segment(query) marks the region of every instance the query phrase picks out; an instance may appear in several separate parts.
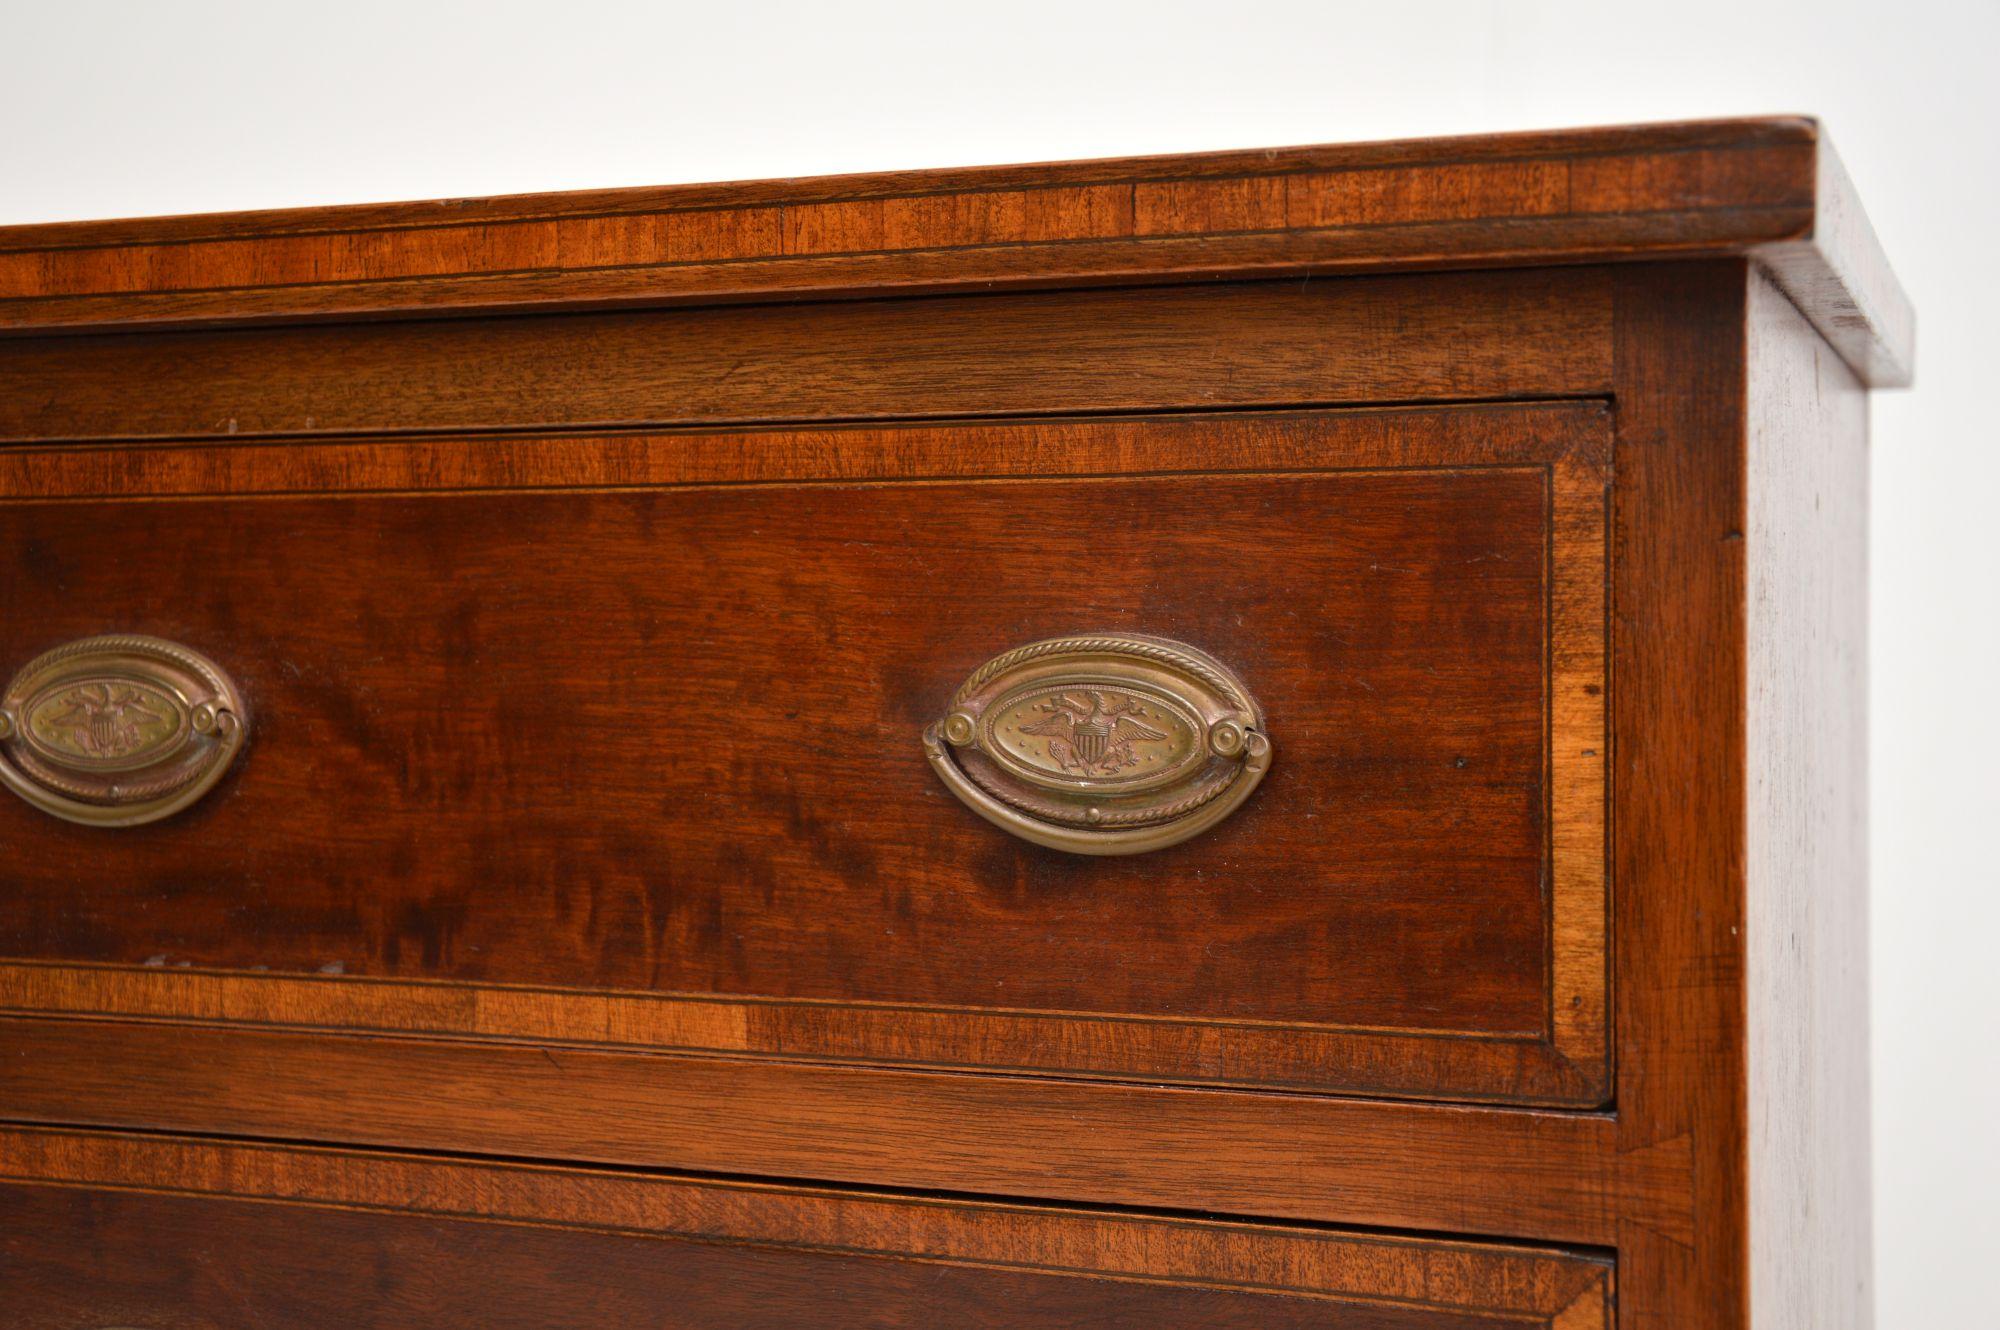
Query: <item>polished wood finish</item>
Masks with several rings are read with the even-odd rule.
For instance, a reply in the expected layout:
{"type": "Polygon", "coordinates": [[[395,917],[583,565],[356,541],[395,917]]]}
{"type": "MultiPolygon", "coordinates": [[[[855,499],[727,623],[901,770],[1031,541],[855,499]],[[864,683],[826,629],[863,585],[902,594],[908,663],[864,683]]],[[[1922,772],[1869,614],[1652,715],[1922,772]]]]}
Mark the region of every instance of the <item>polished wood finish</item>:
{"type": "Polygon", "coordinates": [[[1342,273],[1414,266],[1497,266],[1768,250],[1784,286],[1870,383],[1889,385],[1908,374],[1911,316],[1830,149],[1812,120],[1794,117],[1041,165],[102,223],[0,228],[0,328],[427,313],[454,310],[868,295],[908,291],[1342,273]]]}
{"type": "Polygon", "coordinates": [[[1862,390],[1907,377],[1909,311],[1815,126],[1787,120],[987,172],[16,231],[0,237],[0,531],[0,635],[24,652],[84,631],[200,629],[270,706],[240,769],[186,820],[106,843],[0,808],[0,1117],[27,1196],[0,1227],[66,1316],[84,1279],[132,1292],[114,1324],[154,1327],[208,1255],[250,1250],[260,1308],[312,1306],[333,1277],[302,1250],[424,1253],[364,1315],[456,1315],[438,1283],[610,1271],[606,1305],[694,1283],[689,1315],[741,1324],[936,1323],[1031,1307],[1003,1323],[1285,1324],[1303,1299],[1323,1323],[1721,1329],[1868,1326],[1861,868],[1862,390]],[[970,667],[1074,608],[1218,650],[1271,710],[1278,755],[1267,789],[1209,836],[1135,864],[1081,870],[979,823],[926,775],[913,735],[970,667]],[[912,1277],[884,1226],[920,1210],[954,1252],[1011,1231],[1097,1255],[912,1277]],[[1375,1241],[1421,1260],[1431,1302],[1359,1302],[1350,1254],[1375,1241]],[[865,1251],[766,1250],[750,1214],[835,1216],[865,1251]],[[679,249],[693,226],[778,211],[780,251],[679,249]],[[675,1230],[648,1207],[740,1186],[724,1229],[675,1230]],[[864,744],[789,747],[790,712],[857,716],[864,744]],[[428,1217],[364,1199],[402,1187],[449,1199],[428,1217]],[[657,743],[686,729],[708,747],[663,765],[657,743]],[[514,1208],[533,1173],[568,1210],[514,1208]]]}
{"type": "Polygon", "coordinates": [[[0,341],[0,441],[554,429],[1382,403],[1386,402],[1603,396],[1610,387],[1610,286],[1602,275],[1530,272],[1326,283],[1263,283],[976,298],[939,298],[783,307],[304,327],[251,333],[119,334],[0,341]]]}
{"type": "Polygon", "coordinates": [[[1745,1129],[1743,1001],[1744,671],[1744,266],[1720,264],[1633,271],[1619,293],[1618,483],[1614,498],[1612,712],[1615,747],[1612,847],[1619,1138],[1623,1151],[1678,1144],[1691,1156],[1690,1203],[1701,1219],[1691,1238],[1662,1233],[1633,1216],[1620,1225],[1619,1260],[1630,1328],[1747,1325],[1744,1214],[1745,1129]]]}
{"type": "Polygon", "coordinates": [[[920,1071],[416,1038],[266,1031],[237,1025],[52,1019],[37,1015],[5,1020],[0,1109],[7,1119],[585,1161],[642,1168],[813,1179],[866,1186],[1244,1215],[1403,1230],[1623,1248],[1642,1233],[1681,1250],[1696,1244],[1692,1134],[1641,1144],[1628,1142],[1615,1115],[920,1071]]]}
{"type": "Polygon", "coordinates": [[[1154,1323],[1214,1330],[1469,1330],[1520,1326],[1601,1330],[1610,1323],[1613,1276],[1607,1261],[1563,1252],[1253,1225],[839,1193],[769,1185],[86,1133],[0,1130],[0,1209],[10,1220],[0,1250],[13,1323],[202,1327],[429,1327],[442,1324],[532,1328],[667,1325],[699,1330],[763,1327],[1026,1327],[1154,1323]]]}
{"type": "Polygon", "coordinates": [[[0,945],[17,958],[478,981],[441,1005],[409,985],[351,996],[352,982],[126,976],[104,1001],[152,1015],[265,1010],[275,1023],[376,1026],[454,1033],[1589,1104],[1605,1093],[1604,589],[1607,417],[1584,406],[1268,417],[540,441],[512,449],[409,442],[382,460],[397,497],[187,498],[149,471],[144,502],[50,502],[125,457],[196,476],[221,461],[261,495],[312,455],[283,450],[18,453],[17,565],[0,590],[0,643],[25,659],[165,584],[200,589],[163,613],[174,636],[226,660],[259,716],[253,762],[199,813],[123,837],[96,836],[7,801],[0,822],[20,859],[0,912],[0,945]],[[1174,855],[1095,862],[1014,842],[954,806],[923,763],[916,737],[979,660],[1027,640],[1086,630],[1158,632],[1203,644],[1255,682],[1282,757],[1248,809],[1174,855]],[[960,474],[1113,469],[1104,479],[850,485],[815,483],[826,459],[914,483],[936,458],[960,474]],[[468,493],[443,476],[482,468],[530,491],[595,473],[591,491],[468,493]],[[752,486],[672,486],[719,456],[752,486]],[[1069,538],[1109,528],[1130,536],[1080,555],[1069,538]],[[40,585],[54,567],[67,591],[54,607],[40,585]],[[622,478],[667,486],[607,493],[622,478]]]}

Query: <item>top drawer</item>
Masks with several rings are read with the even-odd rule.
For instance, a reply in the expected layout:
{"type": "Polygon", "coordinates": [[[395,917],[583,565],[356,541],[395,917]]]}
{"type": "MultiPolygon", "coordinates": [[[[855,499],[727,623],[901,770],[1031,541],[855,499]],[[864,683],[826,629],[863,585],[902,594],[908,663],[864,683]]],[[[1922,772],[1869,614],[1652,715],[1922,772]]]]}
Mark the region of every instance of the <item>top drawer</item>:
{"type": "MultiPolygon", "coordinates": [[[[1604,658],[1609,423],[1595,404],[1288,413],[799,430],[49,450],[0,454],[7,574],[0,582],[0,674],[72,639],[146,633],[198,650],[234,679],[249,724],[241,757],[208,795],[168,820],[119,829],[60,821],[15,798],[1,802],[0,1000],[6,1007],[1545,1103],[1600,1103],[1605,1095],[1604,658]],[[1268,775],[1235,813],[1184,844],[1123,858],[1074,855],[1024,841],[973,815],[935,778],[921,739],[981,662],[1039,638],[1127,633],[1175,639],[1214,657],[1255,697],[1274,751],[1268,775]]],[[[1109,760],[1073,733],[1070,762],[1109,760]]]]}
{"type": "Polygon", "coordinates": [[[275,328],[7,338],[0,359],[0,442],[339,434],[381,430],[586,429],[949,416],[982,416],[1607,395],[1611,388],[1611,287],[1602,270],[1573,268],[1185,286],[572,314],[563,316],[368,322],[275,328]]]}

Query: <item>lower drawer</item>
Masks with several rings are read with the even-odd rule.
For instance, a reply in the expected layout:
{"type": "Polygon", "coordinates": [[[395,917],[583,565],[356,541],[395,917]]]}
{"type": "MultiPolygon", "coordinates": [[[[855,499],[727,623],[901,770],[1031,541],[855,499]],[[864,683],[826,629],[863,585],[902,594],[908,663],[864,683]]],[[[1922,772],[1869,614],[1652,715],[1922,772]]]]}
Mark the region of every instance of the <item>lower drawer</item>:
{"type": "Polygon", "coordinates": [[[551,1329],[838,1327],[1228,1327],[1243,1330],[1432,1330],[1535,1326],[1601,1330],[1610,1324],[1610,1263],[1569,1253],[1146,1216],[841,1193],[766,1185],[83,1132],[0,1128],[0,1324],[37,1330],[199,1330],[470,1326],[551,1329]]]}

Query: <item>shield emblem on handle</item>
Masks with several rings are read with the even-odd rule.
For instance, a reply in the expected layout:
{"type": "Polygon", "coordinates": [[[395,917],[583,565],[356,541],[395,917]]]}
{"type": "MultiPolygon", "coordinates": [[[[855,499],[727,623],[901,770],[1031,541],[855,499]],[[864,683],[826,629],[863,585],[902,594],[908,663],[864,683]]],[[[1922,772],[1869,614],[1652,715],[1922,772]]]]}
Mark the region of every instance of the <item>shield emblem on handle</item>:
{"type": "Polygon", "coordinates": [[[1088,766],[1094,767],[1104,759],[1109,746],[1110,727],[1102,724],[1084,722],[1076,725],[1073,732],[1075,750],[1079,758],[1088,766]]]}

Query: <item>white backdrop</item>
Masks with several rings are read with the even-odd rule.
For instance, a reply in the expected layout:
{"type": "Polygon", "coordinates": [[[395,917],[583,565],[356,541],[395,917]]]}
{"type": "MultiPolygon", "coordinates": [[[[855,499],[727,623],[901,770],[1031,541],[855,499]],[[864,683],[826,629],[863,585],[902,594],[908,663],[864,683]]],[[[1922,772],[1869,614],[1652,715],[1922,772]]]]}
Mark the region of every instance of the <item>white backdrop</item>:
{"type": "Polygon", "coordinates": [[[1876,398],[1872,674],[1875,1094],[1879,1319],[1885,1329],[1992,1325],[1989,1264],[2000,1247],[1996,1035],[2000,870],[1983,840],[2000,822],[2000,727],[1995,707],[1999,450],[1978,367],[2000,353],[2000,247],[1988,235],[1999,208],[2000,0],[1613,5],[1547,2],[1258,3],[793,3],[615,4],[600,0],[450,4],[348,0],[338,4],[0,0],[0,223],[1020,161],[1774,112],[1816,113],[1827,122],[1920,313],[1919,388],[1876,398]]]}

